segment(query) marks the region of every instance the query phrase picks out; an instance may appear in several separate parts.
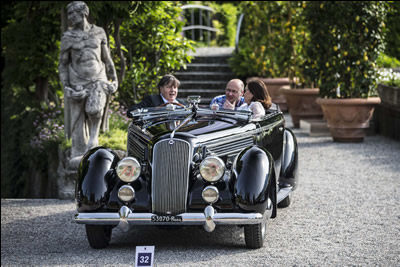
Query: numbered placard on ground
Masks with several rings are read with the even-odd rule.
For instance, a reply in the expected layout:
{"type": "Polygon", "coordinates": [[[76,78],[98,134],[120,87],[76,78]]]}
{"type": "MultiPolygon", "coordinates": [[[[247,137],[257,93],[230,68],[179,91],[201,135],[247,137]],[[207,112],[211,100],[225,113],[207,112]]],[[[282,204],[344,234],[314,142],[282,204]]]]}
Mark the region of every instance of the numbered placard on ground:
{"type": "Polygon", "coordinates": [[[136,249],[135,263],[135,267],[144,267],[142,266],[148,267],[152,267],[154,262],[154,246],[137,246],[136,249]]]}

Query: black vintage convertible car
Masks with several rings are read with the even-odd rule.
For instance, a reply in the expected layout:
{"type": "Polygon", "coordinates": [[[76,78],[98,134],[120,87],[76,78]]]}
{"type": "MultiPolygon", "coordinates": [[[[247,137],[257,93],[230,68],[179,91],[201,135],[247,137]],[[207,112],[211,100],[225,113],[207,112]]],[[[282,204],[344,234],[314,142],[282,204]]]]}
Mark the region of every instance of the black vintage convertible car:
{"type": "Polygon", "coordinates": [[[274,105],[267,111],[265,116],[253,120],[249,111],[213,110],[199,106],[200,97],[188,97],[188,105],[184,107],[169,105],[164,107],[136,110],[131,113],[133,119],[129,127],[128,134],[127,156],[121,159],[115,152],[107,148],[99,147],[90,150],[82,159],[79,166],[76,190],[77,213],[74,218],[77,223],[85,224],[89,245],[94,248],[103,248],[109,245],[113,228],[117,227],[126,232],[130,226],[141,225],[183,226],[202,225],[207,232],[213,231],[217,225],[236,225],[244,228],[245,244],[250,248],[262,248],[266,232],[266,223],[269,218],[276,218],[277,208],[290,206],[292,192],[296,188],[298,180],[298,154],[296,137],[290,129],[286,129],[284,117],[278,106],[274,105]]]}

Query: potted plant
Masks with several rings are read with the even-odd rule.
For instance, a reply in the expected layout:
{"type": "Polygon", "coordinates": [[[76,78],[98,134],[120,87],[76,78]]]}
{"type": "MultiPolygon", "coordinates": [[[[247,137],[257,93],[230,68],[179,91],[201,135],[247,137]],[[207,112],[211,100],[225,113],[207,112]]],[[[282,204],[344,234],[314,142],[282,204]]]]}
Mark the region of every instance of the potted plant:
{"type": "Polygon", "coordinates": [[[269,92],[274,103],[279,104],[281,110],[287,110],[286,101],[283,95],[278,91],[281,86],[290,84],[289,76],[291,51],[292,48],[291,39],[287,37],[295,31],[290,22],[289,6],[286,2],[276,1],[242,1],[239,6],[244,16],[243,22],[240,31],[240,38],[238,48],[233,54],[230,60],[230,64],[233,71],[237,76],[245,78],[258,77],[266,83],[269,92]]]}
{"type": "Polygon", "coordinates": [[[292,28],[291,34],[287,34],[291,44],[289,73],[290,85],[287,85],[280,88],[279,92],[285,96],[289,112],[291,116],[294,127],[299,128],[301,119],[322,119],[323,115],[322,108],[315,102],[319,95],[319,88],[317,88],[317,73],[314,68],[312,54],[308,52],[313,50],[313,48],[309,33],[306,26],[307,21],[304,18],[303,12],[306,7],[306,1],[291,1],[286,3],[288,7],[288,13],[290,17],[287,26],[292,28]]]}
{"type": "Polygon", "coordinates": [[[315,1],[308,2],[304,11],[305,17],[309,22],[310,38],[315,41],[313,51],[314,65],[320,79],[320,97],[316,102],[321,105],[328,126],[334,141],[349,142],[359,142],[364,140],[364,129],[368,127],[375,105],[380,103],[380,97],[373,97],[376,92],[377,71],[375,62],[384,45],[384,23],[387,11],[387,3],[377,1],[356,1],[336,2],[315,1]]]}

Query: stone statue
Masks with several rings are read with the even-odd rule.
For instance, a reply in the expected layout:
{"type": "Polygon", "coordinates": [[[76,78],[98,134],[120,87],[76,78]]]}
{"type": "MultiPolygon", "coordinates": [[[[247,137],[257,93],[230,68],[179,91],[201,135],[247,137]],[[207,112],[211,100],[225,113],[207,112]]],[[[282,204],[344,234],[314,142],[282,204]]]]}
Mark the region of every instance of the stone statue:
{"type": "Polygon", "coordinates": [[[98,137],[105,107],[108,100],[108,96],[116,91],[118,87],[118,82],[115,68],[113,64],[108,46],[107,37],[103,29],[88,22],[89,8],[83,1],[75,1],[67,5],[69,29],[63,33],[61,40],[61,47],[59,65],[59,71],[60,79],[64,87],[64,98],[65,126],[66,136],[72,140],[71,158],[80,157],[88,150],[98,145],[98,137]]]}

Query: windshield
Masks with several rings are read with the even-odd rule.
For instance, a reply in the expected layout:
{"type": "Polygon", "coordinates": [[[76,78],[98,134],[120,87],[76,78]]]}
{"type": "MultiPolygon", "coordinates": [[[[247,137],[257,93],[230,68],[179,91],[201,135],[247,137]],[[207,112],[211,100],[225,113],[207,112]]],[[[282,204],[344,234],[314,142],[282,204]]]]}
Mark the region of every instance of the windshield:
{"type": "Polygon", "coordinates": [[[155,107],[149,108],[139,109],[131,112],[133,123],[141,125],[146,125],[145,128],[156,123],[168,121],[183,120],[188,118],[196,120],[217,120],[226,121],[224,120],[233,121],[249,121],[252,113],[249,111],[241,110],[239,111],[235,110],[231,110],[221,109],[217,111],[211,110],[210,108],[186,107],[177,107],[171,110],[167,107],[155,107]]]}

